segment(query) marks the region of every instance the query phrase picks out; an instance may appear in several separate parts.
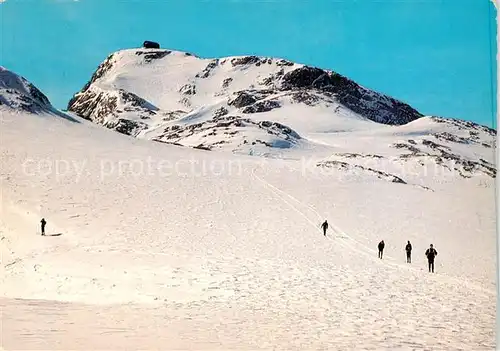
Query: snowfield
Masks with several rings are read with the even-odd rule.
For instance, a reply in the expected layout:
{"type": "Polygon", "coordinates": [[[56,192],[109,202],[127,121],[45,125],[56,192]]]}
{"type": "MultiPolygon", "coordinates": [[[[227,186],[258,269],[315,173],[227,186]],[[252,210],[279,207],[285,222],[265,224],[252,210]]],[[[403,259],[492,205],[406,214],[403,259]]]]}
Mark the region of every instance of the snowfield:
{"type": "MultiPolygon", "coordinates": [[[[0,108],[1,191],[2,343],[3,349],[183,349],[378,350],[382,349],[491,350],[495,348],[496,213],[494,196],[496,132],[468,122],[426,117],[398,126],[381,124],[357,119],[335,119],[338,129],[294,127],[293,147],[275,152],[274,148],[255,144],[241,152],[230,149],[208,151],[187,142],[177,145],[124,135],[73,114],[61,118],[61,112],[20,109],[4,103],[0,108]],[[428,273],[424,252],[432,242],[437,250],[435,273],[428,273]],[[409,239],[413,245],[412,264],[406,264],[404,248],[409,239]],[[47,221],[47,237],[40,236],[39,221],[43,216],[47,221]],[[377,243],[385,240],[384,259],[377,259],[377,243]],[[319,226],[326,218],[331,225],[325,238],[319,226]]],[[[261,121],[251,116],[240,128],[251,136],[261,121]]],[[[24,96],[31,93],[14,89],[4,96],[24,96]]],[[[283,128],[265,123],[264,127],[281,133],[283,128]]],[[[179,125],[186,116],[177,116],[179,125]]]]}

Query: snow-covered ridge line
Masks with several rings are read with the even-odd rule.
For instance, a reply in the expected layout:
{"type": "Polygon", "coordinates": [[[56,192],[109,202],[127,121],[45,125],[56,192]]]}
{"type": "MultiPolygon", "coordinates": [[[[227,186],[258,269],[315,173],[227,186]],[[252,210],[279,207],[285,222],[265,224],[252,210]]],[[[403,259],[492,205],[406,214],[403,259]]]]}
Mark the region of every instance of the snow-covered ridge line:
{"type": "MultiPolygon", "coordinates": [[[[239,154],[296,160],[305,157],[318,157],[322,165],[343,164],[344,172],[373,170],[373,174],[393,176],[407,183],[416,183],[408,175],[392,168],[403,165],[420,175],[430,166],[462,178],[468,178],[480,175],[496,178],[492,151],[496,148],[496,130],[472,122],[427,116],[421,116],[410,122],[398,125],[379,123],[350,109],[342,102],[350,91],[364,92],[359,101],[377,98],[377,103],[392,103],[390,98],[370,91],[345,78],[340,78],[334,73],[282,60],[252,56],[207,60],[186,53],[166,50],[129,49],[112,54],[100,66],[82,92],[75,95],[71,102],[72,112],[107,128],[135,137],[197,149],[224,151],[239,154]],[[376,165],[363,165],[350,159],[331,158],[336,154],[375,154],[377,150],[385,157],[376,165]],[[359,146],[366,142],[371,143],[369,152],[359,150],[359,146]],[[332,84],[332,79],[345,83],[332,84]]],[[[25,79],[3,68],[0,78],[0,101],[9,108],[25,110],[32,113],[47,112],[70,118],[52,107],[44,94],[25,79]]],[[[379,116],[389,112],[377,105],[379,116]]]]}
{"type": "Polygon", "coordinates": [[[34,112],[46,109],[51,109],[52,106],[48,98],[36,87],[26,79],[5,68],[0,65],[0,105],[5,105],[14,109],[21,109],[27,112],[34,112]]]}
{"type": "Polygon", "coordinates": [[[38,114],[51,114],[74,122],[78,120],[60,111],[53,107],[50,101],[45,94],[32,83],[25,78],[15,73],[4,67],[0,66],[0,114],[6,109],[6,112],[15,111],[23,113],[38,114]]]}
{"type": "Polygon", "coordinates": [[[172,123],[170,116],[175,115],[177,120],[201,108],[207,114],[198,118],[206,120],[226,114],[262,119],[286,125],[300,133],[299,124],[315,124],[315,116],[334,121],[340,117],[360,123],[365,122],[387,125],[402,125],[424,116],[409,105],[385,95],[372,91],[333,71],[291,62],[280,58],[253,56],[236,56],[207,59],[184,52],[171,50],[138,48],[122,50],[111,54],[101,63],[81,91],[77,92],[68,104],[68,110],[82,117],[113,128],[120,123],[109,123],[113,120],[127,120],[133,126],[131,135],[140,135],[158,138],[149,132],[162,126],[166,128],[172,123]],[[131,96],[126,102],[120,101],[116,97],[117,92],[131,96]],[[286,123],[283,119],[292,114],[297,115],[300,106],[301,116],[293,116],[293,123],[286,123]],[[207,107],[218,105],[216,115],[207,107]]]}

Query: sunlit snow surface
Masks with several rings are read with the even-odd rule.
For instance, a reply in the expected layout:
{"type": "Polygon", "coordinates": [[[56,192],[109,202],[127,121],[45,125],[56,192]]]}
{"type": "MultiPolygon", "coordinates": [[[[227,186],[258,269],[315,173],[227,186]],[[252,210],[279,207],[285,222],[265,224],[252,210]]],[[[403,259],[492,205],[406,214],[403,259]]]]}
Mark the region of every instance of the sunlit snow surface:
{"type": "MultiPolygon", "coordinates": [[[[2,264],[2,347],[7,350],[20,349],[279,349],[283,350],[326,349],[358,350],[363,349],[490,350],[494,348],[495,308],[495,233],[494,180],[485,167],[469,171],[449,160],[435,161],[441,147],[463,160],[493,164],[493,147],[495,137],[486,131],[426,117],[401,127],[377,126],[340,132],[293,127],[306,141],[284,154],[262,157],[165,144],[126,136],[74,116],[74,121],[44,112],[35,114],[0,106],[0,137],[2,206],[0,219],[2,264]],[[478,137],[467,143],[439,140],[433,134],[445,132],[469,138],[471,129],[478,137]],[[432,242],[437,250],[435,274],[428,273],[424,252],[432,242]],[[394,147],[397,142],[415,146],[424,154],[401,158],[409,149],[394,147]],[[413,263],[405,263],[404,246],[409,239],[413,245],[413,263]],[[386,244],[383,261],[377,258],[376,246],[382,238],[386,244]],[[39,236],[39,220],[46,217],[48,237],[39,236]],[[327,218],[331,226],[324,238],[319,225],[327,218]],[[423,139],[440,144],[437,149],[423,139]]],[[[343,120],[341,128],[349,130],[349,120],[343,120]]]]}

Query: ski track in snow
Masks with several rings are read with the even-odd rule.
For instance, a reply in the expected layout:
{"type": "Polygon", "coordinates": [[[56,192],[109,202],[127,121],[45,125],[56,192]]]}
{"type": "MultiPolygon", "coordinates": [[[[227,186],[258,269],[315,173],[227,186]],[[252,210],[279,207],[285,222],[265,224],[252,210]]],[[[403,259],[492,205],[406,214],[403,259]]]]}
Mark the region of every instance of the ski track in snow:
{"type": "MultiPolygon", "coordinates": [[[[402,268],[420,274],[422,273],[422,269],[419,270],[407,265],[395,263],[395,259],[392,257],[384,253],[384,259],[375,258],[374,254],[377,254],[377,251],[368,247],[355,239],[343,231],[335,225],[334,221],[329,221],[329,227],[333,227],[334,231],[337,235],[334,237],[342,240],[336,241],[327,235],[325,239],[335,242],[337,242],[355,252],[379,263],[398,269],[402,268]]],[[[285,196],[304,208],[308,208],[310,212],[315,213],[317,221],[322,221],[325,216],[321,216],[311,205],[305,204],[291,195],[281,190],[255,174],[255,170],[252,170],[252,174],[256,179],[267,187],[282,201],[288,205],[308,222],[311,226],[317,230],[318,228],[317,222],[309,218],[304,212],[300,210],[294,205],[282,197],[285,196]]],[[[468,283],[466,281],[447,276],[443,280],[443,276],[440,276],[435,279],[440,282],[449,281],[450,283],[462,285],[481,293],[486,297],[495,296],[496,292],[492,290],[483,288],[474,284],[468,283]]]]}

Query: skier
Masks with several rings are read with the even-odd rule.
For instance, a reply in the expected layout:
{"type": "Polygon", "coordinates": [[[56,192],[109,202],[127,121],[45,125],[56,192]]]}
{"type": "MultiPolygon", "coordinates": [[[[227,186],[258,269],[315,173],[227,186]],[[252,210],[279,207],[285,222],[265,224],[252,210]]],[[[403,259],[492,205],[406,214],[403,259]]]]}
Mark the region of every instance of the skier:
{"type": "Polygon", "coordinates": [[[385,244],[383,240],[378,244],[378,256],[381,260],[383,255],[383,250],[385,246],[385,244]]]}
{"type": "Polygon", "coordinates": [[[411,254],[412,246],[410,242],[409,240],[405,248],[406,252],[406,261],[407,263],[411,263],[411,254]]]}
{"type": "Polygon", "coordinates": [[[433,244],[430,244],[430,248],[427,249],[425,253],[425,254],[427,257],[429,265],[429,271],[430,273],[432,269],[432,273],[434,273],[434,261],[436,254],[437,256],[437,251],[433,248],[433,244]]]}
{"type": "Polygon", "coordinates": [[[324,236],[326,236],[326,231],[328,228],[328,224],[326,219],[321,226],[323,228],[324,236]]]}
{"type": "Polygon", "coordinates": [[[45,234],[45,228],[46,222],[44,218],[42,218],[41,221],[41,235],[44,236],[45,234]]]}

